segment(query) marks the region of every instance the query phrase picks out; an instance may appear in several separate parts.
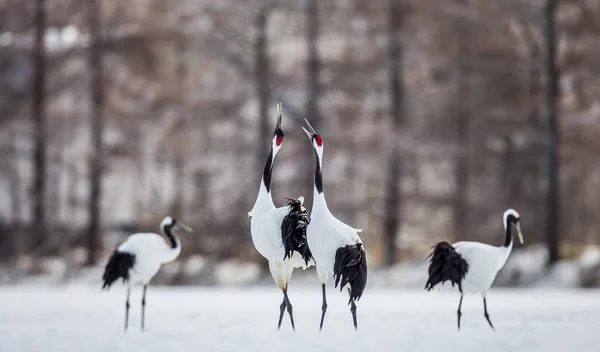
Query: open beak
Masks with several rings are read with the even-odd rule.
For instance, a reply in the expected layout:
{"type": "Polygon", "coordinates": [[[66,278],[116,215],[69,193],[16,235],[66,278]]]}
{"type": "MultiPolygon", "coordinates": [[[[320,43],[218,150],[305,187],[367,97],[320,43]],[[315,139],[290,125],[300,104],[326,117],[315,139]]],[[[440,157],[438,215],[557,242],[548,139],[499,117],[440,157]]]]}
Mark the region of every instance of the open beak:
{"type": "Polygon", "coordinates": [[[306,128],[302,127],[302,128],[310,140],[313,136],[317,134],[316,132],[308,120],[306,118],[304,119],[308,127],[308,131],[306,128]]]}
{"type": "Polygon", "coordinates": [[[190,233],[193,232],[193,229],[189,226],[185,224],[178,221],[176,226],[183,230],[190,233]]]}
{"type": "Polygon", "coordinates": [[[312,139],[312,133],[308,131],[308,130],[303,127],[302,128],[304,132],[305,132],[309,139],[312,139]]]}
{"type": "Polygon", "coordinates": [[[278,115],[277,124],[276,128],[281,129],[282,115],[282,104],[281,102],[277,104],[277,111],[278,115]]]}
{"type": "Polygon", "coordinates": [[[518,223],[517,221],[516,226],[517,230],[519,239],[521,244],[523,244],[524,240],[523,239],[523,235],[521,229],[519,221],[518,223]]]}
{"type": "Polygon", "coordinates": [[[317,134],[316,132],[308,120],[306,118],[304,119],[308,127],[311,134],[311,135],[313,134],[317,134]]]}

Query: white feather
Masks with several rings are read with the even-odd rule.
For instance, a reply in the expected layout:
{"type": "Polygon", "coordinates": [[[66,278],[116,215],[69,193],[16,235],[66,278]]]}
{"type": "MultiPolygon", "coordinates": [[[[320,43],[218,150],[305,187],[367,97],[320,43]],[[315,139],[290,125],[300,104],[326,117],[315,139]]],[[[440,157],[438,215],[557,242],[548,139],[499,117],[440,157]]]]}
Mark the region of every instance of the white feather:
{"type": "Polygon", "coordinates": [[[317,264],[317,273],[322,283],[326,283],[329,276],[333,276],[334,270],[335,255],[338,249],[347,245],[351,245],[362,242],[358,234],[362,230],[356,229],[344,223],[335,217],[328,209],[323,193],[318,193],[315,189],[313,208],[311,216],[311,222],[308,226],[307,231],[307,239],[309,247],[317,264]]]}
{"type": "MultiPolygon", "coordinates": [[[[503,246],[498,247],[478,242],[468,241],[463,241],[457,242],[452,245],[461,256],[469,265],[468,271],[462,283],[462,288],[464,293],[478,293],[485,297],[494,281],[497,274],[505,264],[512,250],[514,241],[512,239],[508,247],[503,246]]],[[[509,209],[503,213],[503,220],[505,231],[508,225],[507,219],[509,215],[513,215],[516,219],[520,219],[520,214],[513,209],[509,209]]],[[[436,286],[438,289],[447,290],[458,291],[458,287],[447,282],[436,286]]]]}
{"type": "Polygon", "coordinates": [[[485,296],[492,284],[498,272],[504,265],[512,248],[512,244],[508,247],[497,247],[482,243],[465,241],[452,244],[457,251],[469,265],[469,269],[462,285],[464,293],[480,293],[485,296]]]}
{"type": "MultiPolygon", "coordinates": [[[[274,280],[280,289],[286,289],[290,280],[294,268],[302,268],[304,269],[315,264],[312,260],[307,265],[299,253],[294,252],[291,257],[284,260],[285,254],[285,250],[282,238],[281,227],[283,220],[290,210],[287,206],[276,208],[273,202],[271,194],[267,190],[263,180],[261,180],[258,197],[252,209],[248,214],[251,219],[251,225],[250,230],[253,243],[258,252],[269,261],[269,267],[274,280]]],[[[273,162],[280,146],[277,146],[274,139],[272,143],[273,153],[273,162]]],[[[304,199],[300,196],[299,201],[303,204],[304,199]]]]}
{"type": "MultiPolygon", "coordinates": [[[[179,255],[181,251],[181,244],[178,238],[175,237],[177,247],[173,248],[165,241],[165,238],[155,233],[137,233],[129,236],[118,248],[119,252],[129,253],[135,256],[135,261],[134,265],[129,272],[131,284],[148,284],[151,279],[156,275],[162,264],[170,262],[176,259],[179,255]]],[[[166,217],[161,223],[161,230],[166,225],[172,223],[172,218],[166,217]]]]}

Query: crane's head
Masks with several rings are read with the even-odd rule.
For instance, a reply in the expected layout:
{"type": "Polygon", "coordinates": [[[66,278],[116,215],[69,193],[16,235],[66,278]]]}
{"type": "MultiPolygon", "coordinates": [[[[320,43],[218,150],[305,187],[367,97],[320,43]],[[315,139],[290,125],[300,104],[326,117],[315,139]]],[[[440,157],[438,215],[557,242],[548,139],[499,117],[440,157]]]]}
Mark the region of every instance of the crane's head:
{"type": "Polygon", "coordinates": [[[323,139],[314,129],[308,120],[305,117],[305,121],[307,125],[308,129],[308,131],[306,128],[302,127],[304,131],[308,137],[315,151],[319,157],[320,160],[322,160],[323,150],[323,139]]]}
{"type": "Polygon", "coordinates": [[[512,225],[515,225],[518,235],[520,243],[523,244],[523,236],[520,225],[520,216],[518,212],[513,209],[509,209],[505,211],[503,216],[504,224],[505,229],[512,225]]]}
{"type": "Polygon", "coordinates": [[[278,116],[276,128],[275,128],[272,141],[273,157],[274,157],[277,152],[278,152],[282,145],[284,140],[284,134],[281,128],[282,116],[282,102],[277,105],[278,116]]]}
{"type": "Polygon", "coordinates": [[[189,226],[169,216],[166,216],[162,221],[160,225],[160,227],[164,232],[168,229],[172,229],[174,228],[183,230],[187,232],[193,232],[193,229],[189,226]]]}

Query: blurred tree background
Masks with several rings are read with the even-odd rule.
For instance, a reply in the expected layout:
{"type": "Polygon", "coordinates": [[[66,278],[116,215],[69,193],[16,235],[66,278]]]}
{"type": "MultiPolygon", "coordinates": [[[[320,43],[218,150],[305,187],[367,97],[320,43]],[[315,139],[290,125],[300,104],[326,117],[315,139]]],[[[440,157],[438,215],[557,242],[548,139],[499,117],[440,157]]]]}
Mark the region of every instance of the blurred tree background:
{"type": "Polygon", "coordinates": [[[161,218],[169,214],[194,226],[197,233],[183,236],[183,257],[197,253],[218,259],[230,258],[261,262],[251,242],[247,212],[253,204],[276,118],[275,103],[283,101],[286,141],[274,168],[274,199],[282,205],[285,197],[305,196],[308,209],[312,202],[313,153],[300,127],[306,116],[325,139],[324,182],[330,208],[341,219],[361,229],[374,266],[382,267],[424,256],[435,241],[471,239],[501,245],[503,211],[510,206],[521,212],[526,243],[543,243],[548,249],[548,264],[579,254],[586,245],[600,243],[600,162],[600,79],[600,2],[593,0],[455,0],[442,2],[431,0],[144,0],[128,1],[106,0],[0,0],[0,255],[5,264],[27,257],[78,255],[81,264],[98,264],[129,232],[156,231],[161,218]]]}

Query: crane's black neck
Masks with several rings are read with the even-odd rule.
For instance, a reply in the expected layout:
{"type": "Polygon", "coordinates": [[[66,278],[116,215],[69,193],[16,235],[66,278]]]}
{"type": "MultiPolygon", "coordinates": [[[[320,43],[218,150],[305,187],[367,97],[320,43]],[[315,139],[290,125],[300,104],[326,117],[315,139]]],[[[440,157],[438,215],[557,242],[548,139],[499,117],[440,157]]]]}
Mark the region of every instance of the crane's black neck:
{"type": "Polygon", "coordinates": [[[271,187],[271,177],[272,173],[273,157],[273,149],[272,146],[264,168],[263,175],[263,182],[265,186],[267,193],[270,193],[271,187]]]}
{"type": "Polygon", "coordinates": [[[517,223],[517,219],[512,215],[508,215],[506,221],[505,238],[504,247],[509,247],[512,243],[513,239],[512,232],[512,225],[517,223]]]}
{"type": "Polygon", "coordinates": [[[512,241],[512,236],[511,223],[507,223],[505,234],[506,234],[504,245],[504,247],[508,247],[511,245],[512,241]]]}
{"type": "Polygon", "coordinates": [[[323,193],[323,188],[322,173],[320,159],[316,149],[314,149],[316,165],[315,174],[315,188],[319,194],[323,193]]]}
{"type": "Polygon", "coordinates": [[[173,233],[172,234],[172,230],[175,225],[172,222],[171,224],[165,225],[163,229],[164,232],[167,238],[172,249],[175,249],[177,246],[177,242],[175,237],[173,233]]]}

